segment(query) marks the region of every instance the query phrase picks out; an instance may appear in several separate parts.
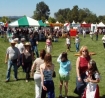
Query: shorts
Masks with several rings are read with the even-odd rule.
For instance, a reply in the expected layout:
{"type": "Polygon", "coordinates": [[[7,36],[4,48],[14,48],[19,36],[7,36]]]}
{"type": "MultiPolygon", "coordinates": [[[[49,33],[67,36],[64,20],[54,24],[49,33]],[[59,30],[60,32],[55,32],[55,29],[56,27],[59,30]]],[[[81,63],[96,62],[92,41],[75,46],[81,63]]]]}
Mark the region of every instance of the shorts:
{"type": "Polygon", "coordinates": [[[70,44],[67,44],[67,49],[70,49],[71,48],[70,44]]]}
{"type": "Polygon", "coordinates": [[[70,79],[69,74],[67,75],[63,75],[59,74],[59,77],[60,81],[68,81],[70,79]]]}

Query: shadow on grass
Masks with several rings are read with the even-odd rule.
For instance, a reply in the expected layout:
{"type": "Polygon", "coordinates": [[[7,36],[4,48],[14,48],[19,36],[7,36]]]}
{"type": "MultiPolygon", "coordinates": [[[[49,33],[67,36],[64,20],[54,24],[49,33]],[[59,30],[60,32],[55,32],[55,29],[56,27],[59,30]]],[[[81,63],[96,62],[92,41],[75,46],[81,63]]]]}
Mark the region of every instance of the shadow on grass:
{"type": "MultiPolygon", "coordinates": [[[[78,97],[73,96],[68,96],[67,98],[81,98],[77,96],[78,97]]],[[[55,97],[58,98],[64,98],[66,97],[55,97]]]]}
{"type": "MultiPolygon", "coordinates": [[[[19,79],[17,80],[19,81],[26,80],[26,78],[21,78],[19,79]]],[[[34,81],[34,79],[32,78],[30,78],[29,81],[34,81]]]]}
{"type": "Polygon", "coordinates": [[[105,98],[105,95],[104,95],[99,98],[105,98]]]}
{"type": "Polygon", "coordinates": [[[59,56],[52,56],[53,58],[57,58],[59,56]]]}
{"type": "Polygon", "coordinates": [[[70,50],[70,52],[75,52],[77,51],[70,50]]]}

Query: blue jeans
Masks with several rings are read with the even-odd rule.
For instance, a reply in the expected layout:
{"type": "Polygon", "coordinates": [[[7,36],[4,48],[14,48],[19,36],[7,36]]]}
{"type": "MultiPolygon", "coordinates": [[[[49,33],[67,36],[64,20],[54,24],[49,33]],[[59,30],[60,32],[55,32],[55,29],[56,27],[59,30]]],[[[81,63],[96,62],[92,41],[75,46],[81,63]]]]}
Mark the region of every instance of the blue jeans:
{"type": "Polygon", "coordinates": [[[79,45],[81,44],[77,43],[75,44],[76,46],[76,52],[80,51],[79,50],[79,45]]]}
{"type": "Polygon", "coordinates": [[[10,60],[8,60],[8,67],[7,71],[6,80],[10,80],[11,67],[13,66],[14,74],[14,78],[17,79],[17,62],[14,62],[10,60]]]}
{"type": "Polygon", "coordinates": [[[43,90],[43,87],[42,90],[41,98],[46,98],[46,92],[48,94],[48,98],[55,98],[54,87],[54,83],[51,79],[51,81],[44,81],[44,85],[47,89],[47,91],[43,90]]]}
{"type": "Polygon", "coordinates": [[[81,77],[82,81],[78,81],[77,77],[76,80],[76,87],[74,91],[74,93],[75,93],[81,96],[83,93],[86,87],[87,83],[83,81],[85,80],[83,79],[87,79],[85,78],[87,77],[85,73],[84,73],[80,75],[82,76],[81,77]]]}
{"type": "Polygon", "coordinates": [[[32,50],[36,55],[38,59],[39,55],[38,51],[37,46],[32,46],[32,50]]]}

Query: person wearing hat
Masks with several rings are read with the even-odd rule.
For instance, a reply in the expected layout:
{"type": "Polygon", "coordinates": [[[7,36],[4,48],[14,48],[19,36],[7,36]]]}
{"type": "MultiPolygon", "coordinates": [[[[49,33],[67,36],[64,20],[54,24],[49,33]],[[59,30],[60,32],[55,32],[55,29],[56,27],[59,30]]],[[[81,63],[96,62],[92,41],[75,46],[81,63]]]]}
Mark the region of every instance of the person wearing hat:
{"type": "Polygon", "coordinates": [[[6,77],[6,81],[4,82],[9,82],[10,78],[11,67],[13,66],[14,72],[14,79],[17,80],[17,64],[19,60],[20,53],[18,48],[16,47],[15,46],[15,41],[13,40],[9,43],[12,45],[8,47],[6,52],[5,63],[7,64],[8,64],[7,73],[6,77]],[[7,62],[8,62],[8,63],[7,63],[7,62]]]}
{"type": "Polygon", "coordinates": [[[16,44],[15,43],[15,47],[19,48],[18,47],[19,43],[19,38],[15,38],[14,40],[16,44]]]}
{"type": "Polygon", "coordinates": [[[105,48],[105,34],[102,38],[103,44],[104,50],[105,48]]]}
{"type": "Polygon", "coordinates": [[[32,64],[33,57],[33,53],[31,49],[31,43],[29,42],[27,42],[24,44],[25,48],[23,51],[22,60],[22,67],[23,65],[26,73],[26,82],[28,82],[30,77],[30,72],[32,64]]]}

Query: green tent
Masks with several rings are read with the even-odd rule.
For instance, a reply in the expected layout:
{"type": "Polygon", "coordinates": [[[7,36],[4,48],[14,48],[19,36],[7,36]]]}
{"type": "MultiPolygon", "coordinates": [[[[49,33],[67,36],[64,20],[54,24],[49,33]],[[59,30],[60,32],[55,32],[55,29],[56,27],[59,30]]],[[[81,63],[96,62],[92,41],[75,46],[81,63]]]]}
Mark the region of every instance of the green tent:
{"type": "Polygon", "coordinates": [[[34,18],[26,17],[28,16],[24,16],[19,19],[9,24],[9,26],[13,27],[26,26],[40,26],[38,21],[33,19],[34,18]]]}
{"type": "Polygon", "coordinates": [[[42,20],[40,20],[38,21],[40,26],[44,27],[48,27],[49,25],[45,23],[44,24],[42,20]]]}

